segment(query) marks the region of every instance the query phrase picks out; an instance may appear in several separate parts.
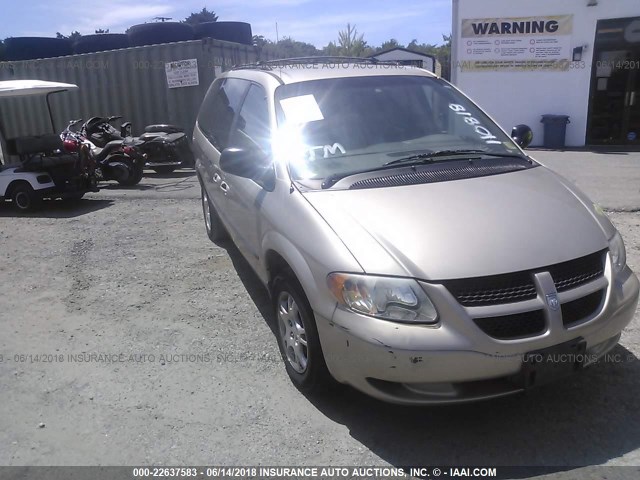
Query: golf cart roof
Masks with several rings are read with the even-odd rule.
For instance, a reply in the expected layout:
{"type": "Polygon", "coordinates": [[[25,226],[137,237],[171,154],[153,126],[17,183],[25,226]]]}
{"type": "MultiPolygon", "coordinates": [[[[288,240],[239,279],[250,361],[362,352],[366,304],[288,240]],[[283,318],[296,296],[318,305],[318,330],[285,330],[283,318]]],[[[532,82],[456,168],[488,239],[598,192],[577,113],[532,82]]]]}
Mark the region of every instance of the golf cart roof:
{"type": "Polygon", "coordinates": [[[11,80],[9,81],[0,81],[0,98],[15,97],[37,95],[46,95],[50,93],[78,89],[78,86],[74,84],[36,80],[11,80]]]}

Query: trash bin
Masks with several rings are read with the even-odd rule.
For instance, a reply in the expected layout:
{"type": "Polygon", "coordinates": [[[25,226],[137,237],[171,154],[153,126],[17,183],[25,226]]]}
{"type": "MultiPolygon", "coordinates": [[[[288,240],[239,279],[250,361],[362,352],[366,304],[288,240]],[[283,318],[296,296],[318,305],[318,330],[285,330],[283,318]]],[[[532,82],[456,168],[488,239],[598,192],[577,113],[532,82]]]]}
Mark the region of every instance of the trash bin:
{"type": "Polygon", "coordinates": [[[542,116],[541,123],[544,123],[544,137],[543,144],[544,148],[557,149],[565,148],[566,125],[570,123],[569,116],[563,115],[546,114],[542,116]]]}

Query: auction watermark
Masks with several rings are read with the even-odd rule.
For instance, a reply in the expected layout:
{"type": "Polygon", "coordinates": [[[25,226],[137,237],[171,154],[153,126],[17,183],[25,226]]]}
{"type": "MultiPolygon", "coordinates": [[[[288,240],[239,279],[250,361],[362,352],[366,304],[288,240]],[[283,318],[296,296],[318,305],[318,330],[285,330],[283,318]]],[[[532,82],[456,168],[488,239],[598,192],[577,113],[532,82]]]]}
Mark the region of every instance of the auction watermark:
{"type": "Polygon", "coordinates": [[[17,478],[28,480],[43,480],[51,478],[85,478],[95,480],[128,480],[147,479],[204,478],[225,480],[241,478],[250,479],[281,479],[285,480],[302,479],[340,480],[347,479],[367,479],[376,480],[405,478],[430,479],[463,478],[488,479],[506,479],[532,477],[575,470],[577,474],[576,478],[637,478],[640,474],[640,467],[634,466],[545,467],[539,466],[496,467],[492,466],[364,466],[138,466],[122,467],[118,466],[106,467],[54,467],[50,466],[0,467],[0,477],[17,478]]]}

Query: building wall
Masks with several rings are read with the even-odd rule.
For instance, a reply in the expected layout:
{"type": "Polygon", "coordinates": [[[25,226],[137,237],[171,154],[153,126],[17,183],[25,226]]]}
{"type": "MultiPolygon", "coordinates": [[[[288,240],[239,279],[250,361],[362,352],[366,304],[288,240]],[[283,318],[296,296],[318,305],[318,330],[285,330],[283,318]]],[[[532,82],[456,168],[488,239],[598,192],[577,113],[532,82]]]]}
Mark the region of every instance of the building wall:
{"type": "Polygon", "coordinates": [[[519,0],[515,2],[511,0],[453,0],[452,81],[483,108],[508,132],[514,124],[527,123],[534,131],[534,145],[542,145],[543,127],[540,121],[542,114],[565,114],[570,116],[571,123],[567,126],[566,142],[568,146],[585,146],[594,38],[597,20],[640,16],[640,0],[598,0],[598,6],[587,6],[589,0],[519,0]],[[582,55],[583,64],[573,63],[567,71],[462,71],[460,60],[463,56],[464,42],[461,38],[461,23],[462,19],[543,16],[573,14],[573,32],[571,36],[571,48],[586,46],[582,55]]]}
{"type": "MultiPolygon", "coordinates": [[[[133,134],[139,134],[148,123],[170,123],[180,125],[191,133],[203,97],[217,74],[234,65],[257,61],[255,47],[206,38],[198,40],[140,47],[38,60],[10,62],[0,62],[0,80],[34,79],[78,84],[80,90],[52,95],[51,102],[56,131],[60,132],[71,119],[118,115],[133,123],[133,134]],[[165,68],[165,63],[197,58],[199,85],[169,88],[165,68]]],[[[35,98],[9,98],[0,100],[0,119],[7,138],[52,132],[44,98],[39,96],[35,98]]]]}
{"type": "Polygon", "coordinates": [[[420,60],[423,62],[422,67],[432,72],[436,71],[433,58],[427,57],[422,55],[404,51],[405,50],[394,50],[392,51],[372,56],[381,61],[397,61],[412,60],[410,61],[420,60]]]}

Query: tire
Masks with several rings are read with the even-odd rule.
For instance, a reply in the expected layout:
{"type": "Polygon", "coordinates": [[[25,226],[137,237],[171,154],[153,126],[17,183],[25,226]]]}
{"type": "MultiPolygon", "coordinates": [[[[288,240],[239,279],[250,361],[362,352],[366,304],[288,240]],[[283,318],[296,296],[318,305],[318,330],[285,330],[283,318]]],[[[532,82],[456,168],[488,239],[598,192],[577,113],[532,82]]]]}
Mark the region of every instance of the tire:
{"type": "Polygon", "coordinates": [[[15,37],[11,38],[7,38],[4,43],[5,49],[4,56],[6,61],[15,61],[50,58],[71,55],[73,52],[71,43],[68,39],[64,39],[41,37],[15,37]]]}
{"type": "Polygon", "coordinates": [[[125,34],[96,34],[94,35],[85,35],[79,38],[73,45],[73,50],[75,54],[80,54],[127,48],[129,47],[129,37],[125,34]]]}
{"type": "Polygon", "coordinates": [[[160,174],[171,174],[178,167],[172,166],[159,166],[151,168],[157,173],[160,174]]]}
{"type": "Polygon", "coordinates": [[[158,23],[150,23],[135,25],[129,28],[127,32],[129,39],[129,43],[132,47],[176,42],[192,40],[194,37],[193,29],[190,25],[178,22],[162,22],[158,23]]]}
{"type": "Polygon", "coordinates": [[[38,210],[42,205],[42,199],[28,183],[21,183],[12,189],[11,197],[14,208],[21,212],[28,212],[38,210]]]}
{"type": "Polygon", "coordinates": [[[143,176],[144,172],[143,168],[142,168],[137,165],[129,165],[129,168],[131,175],[125,179],[121,179],[117,180],[120,185],[125,186],[133,186],[139,184],[143,176]]]}
{"type": "Polygon", "coordinates": [[[206,232],[208,237],[212,242],[219,243],[229,239],[228,234],[207,194],[206,190],[201,181],[201,199],[206,232]]]}
{"type": "Polygon", "coordinates": [[[287,373],[296,387],[306,393],[318,393],[327,390],[336,384],[327,368],[320,342],[313,312],[305,295],[302,288],[291,272],[281,276],[277,276],[272,285],[272,296],[277,326],[277,339],[287,373]]]}
{"type": "Polygon", "coordinates": [[[248,45],[253,45],[253,40],[251,26],[249,23],[241,22],[206,22],[199,24],[193,26],[196,40],[208,37],[215,39],[248,45]]]}

